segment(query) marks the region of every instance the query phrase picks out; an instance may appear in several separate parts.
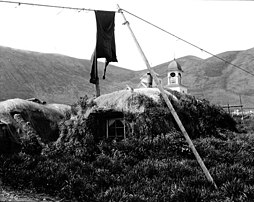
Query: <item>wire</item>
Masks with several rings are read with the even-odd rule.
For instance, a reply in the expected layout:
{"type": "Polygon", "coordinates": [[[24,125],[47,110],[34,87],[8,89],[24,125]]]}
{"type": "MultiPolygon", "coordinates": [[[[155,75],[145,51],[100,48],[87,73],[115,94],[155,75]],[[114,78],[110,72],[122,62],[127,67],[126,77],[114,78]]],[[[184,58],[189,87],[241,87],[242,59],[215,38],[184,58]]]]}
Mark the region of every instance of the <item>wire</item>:
{"type": "Polygon", "coordinates": [[[93,9],[80,8],[74,7],[58,6],[54,5],[42,4],[28,3],[24,2],[8,1],[3,1],[1,0],[0,2],[3,3],[11,3],[21,5],[37,6],[42,7],[58,8],[67,9],[75,10],[79,10],[79,11],[81,10],[94,11],[93,9]]]}
{"type": "Polygon", "coordinates": [[[222,60],[222,61],[235,67],[253,76],[254,76],[254,73],[252,73],[246,70],[241,67],[230,62],[216,55],[211,53],[212,52],[207,51],[192,43],[182,38],[177,36],[166,30],[148,21],[130,12],[124,9],[119,9],[118,13],[119,12],[124,11],[129,14],[148,24],[168,34],[188,44],[208,54],[218,59],[222,60]]]}
{"type": "MultiPolygon", "coordinates": [[[[127,13],[156,28],[178,39],[200,50],[218,59],[222,60],[222,61],[235,67],[253,76],[254,76],[254,74],[244,69],[239,66],[232,63],[208,51],[203,49],[196,45],[180,37],[179,37],[172,33],[142,18],[124,9],[119,9],[117,12],[125,11],[127,13]]],[[[93,9],[82,8],[72,7],[60,6],[44,4],[39,4],[22,2],[12,1],[6,1],[0,0],[0,3],[11,3],[21,5],[26,5],[35,6],[46,7],[55,8],[68,9],[82,11],[86,10],[87,11],[96,11],[93,9]]],[[[117,11],[112,11],[115,12],[117,11]]]]}
{"type": "MultiPolygon", "coordinates": [[[[72,10],[85,11],[95,11],[94,9],[80,8],[75,7],[59,6],[54,5],[42,4],[28,3],[24,2],[10,1],[4,1],[0,0],[0,3],[11,3],[20,5],[24,5],[35,6],[44,7],[55,8],[68,9],[72,10]]],[[[115,12],[114,10],[113,12],[115,12]]]]}

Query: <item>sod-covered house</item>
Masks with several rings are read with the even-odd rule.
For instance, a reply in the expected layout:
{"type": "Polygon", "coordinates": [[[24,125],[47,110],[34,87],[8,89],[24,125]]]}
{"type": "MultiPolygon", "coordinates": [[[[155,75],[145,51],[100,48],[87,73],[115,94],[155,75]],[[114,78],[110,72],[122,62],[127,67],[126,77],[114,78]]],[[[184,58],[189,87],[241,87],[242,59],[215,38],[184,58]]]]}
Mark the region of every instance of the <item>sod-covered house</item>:
{"type": "Polygon", "coordinates": [[[19,151],[20,147],[20,143],[21,143],[19,138],[16,134],[16,130],[12,123],[7,119],[1,118],[0,123],[0,153],[13,153],[19,151]]]}
{"type": "Polygon", "coordinates": [[[40,138],[42,142],[46,143],[56,141],[59,135],[58,123],[67,115],[65,114],[70,113],[71,106],[60,104],[53,104],[39,103],[37,99],[32,99],[26,100],[15,98],[16,99],[11,99],[0,102],[0,153],[10,153],[17,152],[21,148],[21,144],[24,139],[30,139],[32,134],[34,134],[40,138]]]}
{"type": "MultiPolygon", "coordinates": [[[[145,88],[133,89],[129,88],[129,89],[117,91],[112,93],[102,95],[94,99],[92,107],[88,107],[85,111],[85,116],[87,120],[95,139],[99,140],[104,139],[111,139],[120,140],[132,135],[137,136],[156,137],[162,135],[166,135],[180,130],[179,129],[158,88],[145,88]]],[[[167,95],[184,126],[189,135],[193,138],[203,136],[214,136],[219,135],[221,130],[235,130],[235,122],[229,114],[219,106],[211,104],[206,100],[198,100],[193,96],[184,93],[173,91],[165,86],[164,91],[167,95]]]]}
{"type": "MultiPolygon", "coordinates": [[[[129,134],[133,133],[134,131],[133,121],[130,117],[133,115],[143,114],[147,109],[144,98],[149,100],[154,103],[158,103],[161,101],[159,89],[155,88],[140,88],[138,89],[129,89],[118,91],[111,93],[102,95],[93,100],[95,104],[89,111],[88,109],[89,116],[92,116],[95,124],[96,132],[96,138],[101,139],[106,138],[119,140],[125,138],[129,134]]],[[[169,92],[165,91],[175,99],[177,98],[169,92]]]]}

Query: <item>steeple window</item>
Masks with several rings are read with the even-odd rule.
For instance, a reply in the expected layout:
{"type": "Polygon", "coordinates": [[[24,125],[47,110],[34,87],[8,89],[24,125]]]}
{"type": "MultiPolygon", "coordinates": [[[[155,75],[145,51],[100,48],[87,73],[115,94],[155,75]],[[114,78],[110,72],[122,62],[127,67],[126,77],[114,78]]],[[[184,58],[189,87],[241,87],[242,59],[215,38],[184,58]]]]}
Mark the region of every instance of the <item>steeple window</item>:
{"type": "Polygon", "coordinates": [[[175,77],[177,75],[173,72],[171,73],[170,74],[171,77],[175,77]]]}

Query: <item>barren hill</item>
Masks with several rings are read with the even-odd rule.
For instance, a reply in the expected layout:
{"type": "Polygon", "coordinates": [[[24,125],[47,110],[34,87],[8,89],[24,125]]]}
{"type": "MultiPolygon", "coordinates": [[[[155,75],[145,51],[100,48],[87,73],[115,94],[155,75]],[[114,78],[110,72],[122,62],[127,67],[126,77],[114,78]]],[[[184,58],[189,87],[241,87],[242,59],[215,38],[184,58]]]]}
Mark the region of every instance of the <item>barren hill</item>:
{"type": "MultiPolygon", "coordinates": [[[[188,56],[177,59],[182,68],[184,72],[183,80],[183,84],[187,86],[191,94],[197,97],[201,98],[205,98],[214,103],[224,105],[230,104],[231,105],[239,105],[239,95],[241,97],[244,107],[254,107],[254,76],[250,75],[243,71],[214,57],[211,57],[206,59],[202,59],[192,56],[188,56]]],[[[216,56],[218,56],[254,74],[254,48],[249,50],[239,51],[231,51],[222,53],[216,56]]],[[[156,72],[162,75],[166,76],[168,62],[155,67],[156,72]]]]}
{"type": "MultiPolygon", "coordinates": [[[[4,47],[0,47],[0,101],[1,101],[11,98],[25,98],[36,97],[49,102],[53,102],[71,104],[81,96],[87,94],[91,95],[94,94],[94,85],[89,83],[90,75],[90,61],[78,59],[66,56],[54,54],[48,54],[26,51],[4,47]]],[[[106,79],[101,81],[101,92],[106,93],[125,88],[125,82],[129,81],[135,76],[133,71],[117,67],[110,65],[107,69],[106,79]]],[[[102,77],[103,64],[99,64],[100,77],[102,77]]]]}
{"type": "MultiPolygon", "coordinates": [[[[90,73],[90,61],[78,59],[66,56],[54,54],[47,54],[20,50],[4,47],[0,47],[0,101],[12,98],[26,98],[35,97],[50,102],[72,104],[81,96],[94,94],[94,85],[89,83],[90,73]]],[[[184,71],[183,84],[187,86],[191,94],[201,98],[206,98],[212,102],[223,105],[229,104],[234,105],[239,105],[239,95],[241,95],[243,103],[245,107],[254,107],[254,77],[247,73],[214,57],[203,59],[192,56],[188,56],[177,59],[184,71]]],[[[139,79],[147,70],[137,71],[133,71],[111,65],[107,69],[106,80],[100,79],[101,94],[124,89],[127,84],[133,87],[138,87],[139,79]]],[[[254,73],[254,48],[249,50],[239,51],[231,51],[219,54],[218,56],[250,72],[254,73]]],[[[157,73],[166,78],[168,62],[154,67],[157,73]]],[[[99,63],[100,78],[102,77],[103,64],[99,63]]]]}

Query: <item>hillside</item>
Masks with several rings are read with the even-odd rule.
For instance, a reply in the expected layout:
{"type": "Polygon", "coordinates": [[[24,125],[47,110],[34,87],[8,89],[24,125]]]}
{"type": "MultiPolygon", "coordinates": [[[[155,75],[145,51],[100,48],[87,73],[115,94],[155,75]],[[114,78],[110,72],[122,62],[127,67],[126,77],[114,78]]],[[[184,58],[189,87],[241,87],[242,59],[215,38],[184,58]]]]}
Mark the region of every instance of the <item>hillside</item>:
{"type": "MultiPolygon", "coordinates": [[[[36,97],[46,101],[51,102],[71,104],[77,100],[80,96],[84,96],[85,94],[94,95],[94,85],[89,83],[90,75],[90,60],[83,60],[61,55],[53,54],[46,54],[34,52],[18,50],[5,47],[0,47],[0,101],[12,98],[22,98],[24,99],[32,97],[36,97]]],[[[101,81],[101,93],[106,93],[125,88],[125,82],[129,81],[135,76],[133,71],[117,67],[110,65],[107,69],[106,79],[101,81]]],[[[102,78],[102,72],[104,64],[100,63],[99,66],[99,74],[102,78]]]]}
{"type": "MultiPolygon", "coordinates": [[[[183,80],[183,84],[187,86],[191,94],[197,97],[201,98],[205,98],[214,103],[224,105],[230,104],[231,105],[240,105],[239,96],[240,94],[241,96],[244,107],[254,107],[254,81],[253,76],[245,72],[214,57],[211,57],[206,59],[202,59],[192,56],[188,56],[177,59],[182,68],[184,72],[183,80]]],[[[231,51],[222,53],[217,56],[224,59],[250,72],[254,73],[253,67],[254,65],[254,48],[249,50],[241,51],[231,51]]],[[[162,75],[166,76],[168,62],[155,67],[155,71],[162,75]]]]}
{"type": "MultiPolygon", "coordinates": [[[[62,55],[52,54],[48,54],[18,50],[0,46],[0,101],[12,98],[26,98],[35,97],[50,102],[71,104],[77,100],[80,96],[95,94],[94,85],[89,83],[90,73],[90,61],[78,59],[62,55]]],[[[241,95],[244,107],[254,107],[254,80],[252,76],[214,57],[203,59],[192,56],[187,56],[177,59],[184,71],[183,84],[187,86],[191,94],[201,98],[205,98],[214,103],[225,105],[229,104],[234,105],[239,105],[239,95],[241,95]]],[[[101,93],[103,94],[126,88],[126,84],[136,88],[140,80],[139,79],[147,70],[137,71],[133,71],[111,65],[107,69],[106,80],[100,79],[101,84],[101,93]]],[[[249,50],[239,51],[230,51],[217,55],[220,57],[253,73],[252,67],[254,66],[254,48],[249,50]]],[[[168,62],[155,66],[155,71],[166,78],[168,62]]],[[[99,63],[100,78],[102,77],[103,64],[99,63]]]]}

